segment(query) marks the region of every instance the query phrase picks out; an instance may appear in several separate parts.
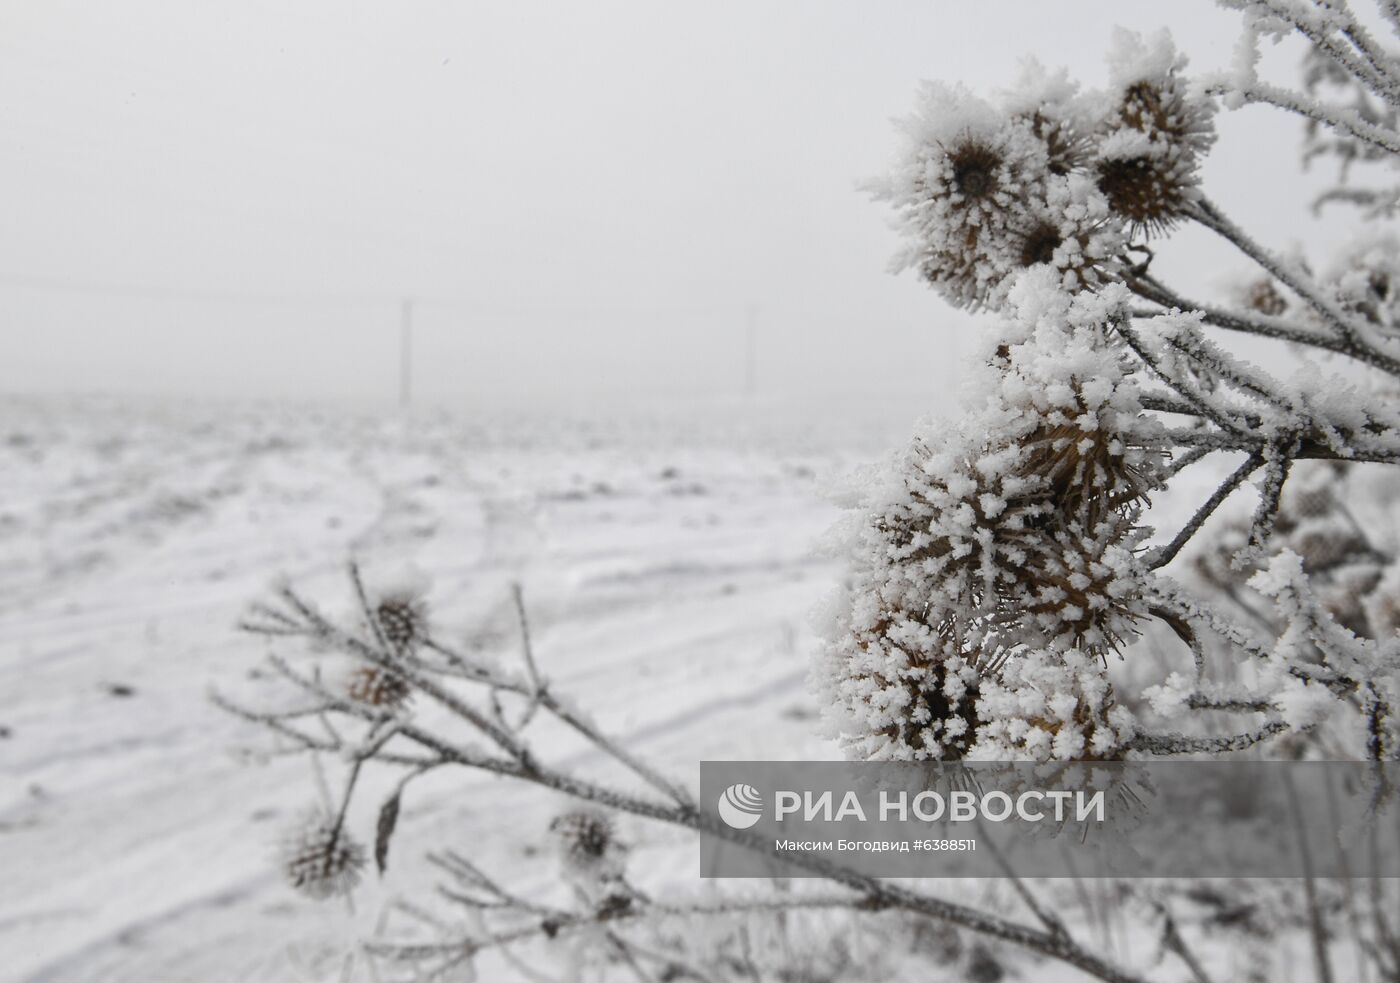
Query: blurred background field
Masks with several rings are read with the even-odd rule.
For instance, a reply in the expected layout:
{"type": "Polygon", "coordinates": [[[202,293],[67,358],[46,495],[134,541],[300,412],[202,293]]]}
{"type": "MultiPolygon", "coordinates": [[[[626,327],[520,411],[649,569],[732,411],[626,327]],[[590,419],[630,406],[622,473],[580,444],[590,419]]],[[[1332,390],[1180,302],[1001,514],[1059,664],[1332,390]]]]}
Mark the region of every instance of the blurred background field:
{"type": "MultiPolygon", "coordinates": [[[[892,441],[886,424],[763,418],[719,408],[610,422],[502,418],[486,422],[440,414],[381,415],[265,405],[14,398],[0,412],[0,470],[7,488],[0,514],[0,861],[8,883],[0,904],[0,977],[40,981],[319,979],[381,902],[430,875],[413,844],[442,840],[499,864],[536,863],[541,886],[553,880],[553,867],[519,852],[540,837],[507,834],[546,825],[559,803],[540,793],[465,773],[425,782],[405,802],[403,847],[384,882],[361,899],[358,921],[339,902],[317,907],[295,897],[272,863],[279,830],[307,803],[308,761],[271,756],[264,735],[208,703],[210,686],[238,694],[272,692],[271,682],[249,677],[265,642],[234,630],[243,610],[285,576],[333,611],[349,603],[343,564],[357,556],[371,578],[411,572],[428,581],[433,614],[464,643],[504,659],[516,658],[519,637],[507,603],[510,582],[524,585],[542,668],[613,733],[691,782],[702,758],[828,757],[803,680],[812,641],[808,613],[839,576],[839,563],[817,547],[839,512],[829,497],[850,470],[892,441]]],[[[693,876],[695,847],[682,836],[656,847],[642,865],[651,880],[693,876]]],[[[561,734],[549,749],[586,770],[596,757],[561,734]]],[[[375,817],[354,816],[365,838],[375,817]]]]}

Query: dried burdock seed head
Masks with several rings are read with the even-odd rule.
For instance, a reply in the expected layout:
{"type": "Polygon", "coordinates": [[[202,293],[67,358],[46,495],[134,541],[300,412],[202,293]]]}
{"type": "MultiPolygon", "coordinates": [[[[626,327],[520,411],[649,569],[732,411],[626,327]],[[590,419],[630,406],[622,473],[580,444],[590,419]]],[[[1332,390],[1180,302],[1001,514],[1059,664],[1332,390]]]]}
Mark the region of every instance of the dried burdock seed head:
{"type": "Polygon", "coordinates": [[[1115,432],[1099,420],[1097,411],[1086,404],[1082,390],[1076,393],[1077,412],[1052,411],[1046,414],[1043,421],[1023,442],[1028,451],[1020,467],[1021,473],[1041,479],[1059,515],[1072,518],[1081,528],[1093,529],[1110,513],[1125,515],[1145,504],[1147,493],[1156,485],[1164,454],[1158,447],[1132,441],[1130,437],[1115,432]]]}
{"type": "Polygon", "coordinates": [[[558,815],[550,822],[549,829],[556,841],[563,870],[573,880],[595,885],[619,880],[624,872],[627,847],[619,838],[616,825],[611,815],[600,809],[589,807],[580,807],[558,815]]]}
{"type": "Polygon", "coordinates": [[[1097,658],[1078,651],[1058,652],[1030,649],[1008,658],[997,677],[985,684],[979,709],[981,714],[979,757],[992,760],[1121,760],[1136,728],[1131,714],[1116,702],[1111,684],[1097,658]]]}
{"type": "Polygon", "coordinates": [[[975,309],[1000,304],[1016,275],[1031,266],[1049,264],[1060,270],[1063,289],[1074,292],[1109,280],[1108,270],[1121,247],[1121,225],[1086,175],[1072,172],[1067,158],[1056,164],[1056,153],[1068,153],[1072,123],[1042,115],[1027,117],[998,111],[965,95],[934,88],[922,115],[908,124],[912,140],[902,164],[879,191],[897,207],[911,243],[899,266],[915,268],[954,305],[975,309]]]}
{"type": "MultiPolygon", "coordinates": [[[[1155,486],[1162,445],[1160,426],[1142,411],[1119,340],[1107,329],[1117,302],[1110,294],[1064,294],[1052,269],[1040,268],[1022,276],[1011,296],[1022,320],[1006,325],[984,371],[991,395],[960,427],[932,430],[919,438],[873,501],[855,551],[857,566],[826,631],[829,639],[813,681],[824,685],[831,730],[853,757],[892,759],[958,758],[982,754],[987,686],[1010,684],[1002,673],[1029,648],[1052,654],[1071,651],[1099,666],[1129,643],[1148,614],[1139,551],[1144,531],[1135,524],[1145,495],[1155,486]]],[[[1092,752],[1104,756],[1114,744],[1105,736],[1092,752]]]]}
{"type": "Polygon", "coordinates": [[[404,653],[410,650],[426,636],[426,606],[419,594],[406,591],[397,591],[383,595],[374,606],[374,616],[380,632],[388,644],[395,652],[404,653]]]}
{"type": "Polygon", "coordinates": [[[1001,171],[1004,160],[1000,153],[987,144],[973,138],[951,148],[948,153],[948,160],[951,167],[952,187],[961,197],[972,202],[979,202],[991,198],[1001,187],[1001,171]]]}
{"type": "Polygon", "coordinates": [[[1302,558],[1304,571],[1310,575],[1321,574],[1349,564],[1368,555],[1370,546],[1359,532],[1339,522],[1310,523],[1288,537],[1287,545],[1302,558]]]}
{"type": "Polygon", "coordinates": [[[1259,279],[1250,284],[1244,291],[1244,303],[1247,308],[1268,316],[1280,316],[1288,310],[1288,302],[1271,279],[1259,279]]]}
{"type": "Polygon", "coordinates": [[[549,828],[558,838],[564,852],[572,857],[579,857],[585,862],[592,862],[604,856],[615,844],[615,828],[611,817],[601,811],[591,810],[574,810],[561,815],[552,820],[549,828]]]}
{"type": "Polygon", "coordinates": [[[1092,157],[1092,123],[1083,100],[1078,93],[1078,86],[1070,77],[1067,69],[1049,70],[1033,59],[1025,59],[1015,82],[1002,93],[1001,107],[1031,133],[1043,148],[1048,172],[1055,176],[1063,176],[1082,169],[1092,157]]]}
{"type": "MultiPolygon", "coordinates": [[[[1125,239],[1122,222],[1112,214],[1104,197],[1086,176],[1075,175],[1069,178],[1051,180],[1045,188],[1046,200],[1026,207],[1010,225],[1006,245],[1008,267],[1018,274],[1033,267],[1044,267],[1055,271],[1056,287],[1068,295],[1100,287],[1120,277],[1125,239]]],[[[1010,291],[1017,279],[1009,275],[1003,284],[1010,291]]]]}
{"type": "Polygon", "coordinates": [[[917,443],[902,467],[902,489],[891,489],[891,500],[871,517],[863,531],[863,562],[848,601],[831,630],[824,681],[829,682],[830,721],[854,757],[911,760],[962,758],[975,741],[975,710],[980,675],[985,670],[984,633],[1012,557],[1034,543],[1034,524],[1044,511],[1042,504],[1001,499],[999,482],[978,472],[967,459],[930,454],[917,443]]]}
{"type": "Polygon", "coordinates": [[[998,194],[1007,181],[1005,157],[987,141],[966,135],[948,146],[931,149],[935,157],[929,178],[921,181],[927,209],[940,217],[929,225],[919,269],[926,280],[954,303],[975,308],[986,301],[990,280],[997,278],[995,254],[1005,221],[1003,204],[998,194]]]}
{"type": "Polygon", "coordinates": [[[294,828],[288,831],[281,845],[281,864],[291,887],[310,897],[319,900],[350,893],[358,883],[366,862],[366,853],[363,847],[352,839],[334,817],[320,809],[313,809],[304,815],[294,828]]]}
{"type": "Polygon", "coordinates": [[[890,202],[899,213],[909,245],[898,261],[899,268],[914,268],[952,304],[975,309],[994,302],[1006,278],[1019,269],[1012,227],[1025,219],[1027,203],[1044,202],[1046,180],[1050,178],[1045,145],[1026,122],[956,88],[929,84],[922,89],[915,113],[899,124],[906,140],[892,172],[873,187],[877,196],[890,202]]]}
{"type": "Polygon", "coordinates": [[[1097,186],[1105,196],[1112,210],[1129,222],[1134,229],[1153,236],[1166,233],[1186,215],[1195,195],[1195,175],[1179,161],[1165,154],[1142,153],[1132,155],[1104,157],[1097,162],[1097,186]]]}
{"type": "Polygon", "coordinates": [[[1020,264],[1027,267],[1037,264],[1050,263],[1054,260],[1056,251],[1063,244],[1064,238],[1057,225],[1047,220],[1042,220],[1032,225],[1020,238],[1020,264]]]}
{"type": "Polygon", "coordinates": [[[1053,119],[1040,112],[1033,112],[1026,120],[1032,131],[1044,145],[1049,173],[1058,176],[1064,176],[1083,169],[1092,158],[1092,138],[1081,130],[1071,121],[1063,119],[1053,119]]]}
{"type": "Polygon", "coordinates": [[[363,665],[354,667],[347,676],[345,690],[352,699],[370,706],[388,709],[395,709],[404,705],[411,694],[410,684],[401,675],[373,665],[363,665]]]}
{"type": "Polygon", "coordinates": [[[1044,644],[1074,648],[1100,659],[1122,651],[1144,613],[1141,598],[1131,589],[1132,546],[1140,536],[1130,515],[1111,514],[1091,533],[1073,526],[1057,531],[1031,556],[1022,571],[1025,593],[1005,608],[1000,616],[1025,632],[1032,627],[1044,644]]]}
{"type": "Polygon", "coordinates": [[[1182,81],[1173,74],[1164,79],[1140,81],[1129,86],[1123,96],[1119,112],[1120,121],[1128,127],[1190,154],[1201,155],[1208,151],[1215,137],[1209,104],[1192,102],[1187,96],[1182,81]]]}
{"type": "Polygon", "coordinates": [[[901,720],[889,724],[880,734],[889,741],[914,749],[916,758],[951,761],[963,759],[976,741],[977,726],[976,706],[979,692],[979,673],[964,657],[953,655],[924,666],[922,672],[909,675],[905,682],[909,700],[901,720]]]}
{"type": "Polygon", "coordinates": [[[1395,288],[1400,281],[1400,238],[1388,233],[1367,233],[1358,237],[1328,268],[1325,278],[1341,306],[1355,313],[1392,335],[1400,328],[1400,292],[1395,288]]]}
{"type": "Polygon", "coordinates": [[[1106,121],[1094,168],[1098,185],[1114,211],[1131,223],[1134,231],[1152,235],[1163,233],[1186,216],[1197,195],[1199,163],[1214,141],[1214,105],[1208,98],[1190,93],[1179,73],[1186,64],[1164,32],[1149,40],[1125,31],[1115,35],[1115,49],[1110,58],[1110,73],[1118,95],[1117,108],[1106,121]]]}
{"type": "Polygon", "coordinates": [[[1186,58],[1178,53],[1168,33],[1162,31],[1149,38],[1121,29],[1115,33],[1113,47],[1109,55],[1110,80],[1118,104],[1109,128],[1123,126],[1145,135],[1153,141],[1194,157],[1204,155],[1214,142],[1214,102],[1208,97],[1190,90],[1182,74],[1187,64],[1186,58]]]}

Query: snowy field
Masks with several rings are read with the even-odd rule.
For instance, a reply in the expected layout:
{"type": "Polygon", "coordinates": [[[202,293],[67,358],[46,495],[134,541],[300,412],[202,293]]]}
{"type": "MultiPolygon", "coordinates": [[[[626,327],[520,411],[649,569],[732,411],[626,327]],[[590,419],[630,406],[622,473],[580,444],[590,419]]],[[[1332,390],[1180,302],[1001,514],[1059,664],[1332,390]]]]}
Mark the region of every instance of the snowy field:
{"type": "MultiPolygon", "coordinates": [[[[309,761],[266,753],[275,746],[254,728],[211,707],[209,688],[255,697],[270,682],[253,677],[265,641],[234,630],[244,609],[284,575],[330,609],[346,604],[345,560],[356,555],[370,576],[408,566],[430,580],[434,619],[472,644],[514,659],[518,640],[506,604],[511,581],[524,585],[543,671],[593,712],[599,724],[692,783],[702,758],[831,757],[832,747],[812,736],[814,709],[803,682],[812,640],[807,616],[841,569],[815,549],[839,512],[827,493],[843,474],[897,442],[900,428],[747,423],[738,411],[702,427],[679,416],[623,426],[341,414],[323,410],[11,400],[0,406],[0,858],[0,978],[31,981],[336,980],[354,939],[370,932],[390,899],[420,891],[433,877],[421,854],[432,846],[456,846],[510,879],[550,888],[553,867],[536,849],[559,800],[466,772],[423,781],[407,797],[388,877],[359,891],[355,908],[304,901],[284,885],[272,861],[280,829],[317,796],[309,761]]],[[[687,838],[630,826],[642,883],[693,882],[698,856],[687,838]]],[[[584,771],[599,762],[588,749],[561,739],[547,750],[584,771]]],[[[366,795],[352,827],[370,839],[376,802],[366,795]]]]}
{"type": "MultiPolygon", "coordinates": [[[[496,659],[517,660],[520,636],[509,601],[512,583],[523,585],[541,670],[603,727],[683,781],[696,783],[701,759],[823,759],[838,753],[817,735],[817,709],[804,681],[814,641],[810,615],[842,574],[843,561],[822,548],[853,475],[906,440],[908,420],[857,423],[723,406],[620,423],[359,413],[271,406],[6,399],[0,409],[0,835],[0,980],[76,983],[370,980],[356,945],[385,927],[396,900],[435,903],[428,849],[454,848],[533,897],[567,904],[546,828],[567,803],[556,794],[464,771],[425,776],[406,795],[386,877],[368,876],[353,901],[309,902],[286,886],[275,860],[286,827],[319,799],[317,771],[305,755],[286,756],[264,732],[211,706],[210,689],[256,704],[286,692],[258,668],[267,642],[235,629],[247,606],[287,580],[330,613],[351,611],[346,562],[357,557],[372,585],[410,576],[427,582],[433,620],[444,637],[496,659]]],[[[632,880],[655,896],[704,893],[693,837],[653,825],[624,822],[632,880]]],[[[1104,952],[1135,962],[1145,944],[1130,937],[1103,884],[1067,900],[1104,952]]],[[[542,730],[536,748],[581,774],[623,781],[602,756],[570,733],[542,730]]],[[[349,826],[360,841],[372,841],[376,810],[396,775],[363,777],[349,826]]],[[[1049,983],[1077,975],[1003,950],[1013,976],[1049,983]]],[[[992,887],[964,882],[930,888],[993,907],[992,887]]],[[[529,978],[487,958],[480,980],[529,978]]],[[[849,920],[833,936],[878,948],[881,935],[850,931],[849,920]]],[[[909,978],[963,982],[953,965],[909,978]]],[[[291,644],[278,650],[305,667],[320,657],[291,644]]],[[[1185,518],[1184,502],[1157,511],[1168,528],[1185,518]]],[[[1161,664],[1135,658],[1120,668],[1159,674],[1161,664]]],[[[321,773],[337,787],[344,763],[325,761],[321,773]]]]}

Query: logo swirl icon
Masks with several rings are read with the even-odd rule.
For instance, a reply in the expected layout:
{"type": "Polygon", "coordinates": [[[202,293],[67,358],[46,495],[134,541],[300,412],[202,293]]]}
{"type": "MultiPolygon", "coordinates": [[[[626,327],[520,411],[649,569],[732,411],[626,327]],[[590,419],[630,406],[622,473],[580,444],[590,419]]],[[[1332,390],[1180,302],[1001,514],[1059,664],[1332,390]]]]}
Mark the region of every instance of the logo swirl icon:
{"type": "Polygon", "coordinates": [[[718,811],[722,820],[733,829],[748,829],[757,823],[763,816],[762,795],[752,785],[737,783],[728,787],[720,797],[718,803],[718,811]]]}

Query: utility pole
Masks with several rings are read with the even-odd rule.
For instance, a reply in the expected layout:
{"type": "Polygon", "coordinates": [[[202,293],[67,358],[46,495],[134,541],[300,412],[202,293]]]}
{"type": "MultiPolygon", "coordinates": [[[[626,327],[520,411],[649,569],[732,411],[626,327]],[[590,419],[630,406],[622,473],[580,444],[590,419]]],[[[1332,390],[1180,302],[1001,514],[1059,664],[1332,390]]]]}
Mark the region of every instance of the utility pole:
{"type": "Polygon", "coordinates": [[[401,407],[409,407],[411,400],[412,335],[413,302],[405,298],[401,307],[401,328],[399,402],[401,407]]]}
{"type": "Polygon", "coordinates": [[[751,400],[756,394],[757,377],[756,372],[757,328],[757,305],[750,304],[746,310],[745,349],[744,388],[744,395],[751,400]]]}

